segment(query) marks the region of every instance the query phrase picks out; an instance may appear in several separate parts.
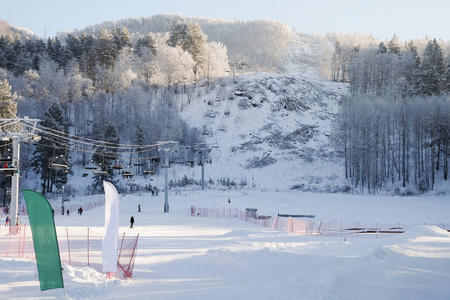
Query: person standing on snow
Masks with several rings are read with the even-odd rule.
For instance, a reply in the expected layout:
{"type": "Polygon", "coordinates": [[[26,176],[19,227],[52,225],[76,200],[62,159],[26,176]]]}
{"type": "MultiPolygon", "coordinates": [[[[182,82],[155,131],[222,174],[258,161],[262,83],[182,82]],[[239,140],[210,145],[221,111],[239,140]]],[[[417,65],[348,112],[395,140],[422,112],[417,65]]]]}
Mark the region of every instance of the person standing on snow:
{"type": "Polygon", "coordinates": [[[131,224],[130,228],[133,228],[134,221],[134,217],[132,215],[130,219],[130,224],[131,224]]]}

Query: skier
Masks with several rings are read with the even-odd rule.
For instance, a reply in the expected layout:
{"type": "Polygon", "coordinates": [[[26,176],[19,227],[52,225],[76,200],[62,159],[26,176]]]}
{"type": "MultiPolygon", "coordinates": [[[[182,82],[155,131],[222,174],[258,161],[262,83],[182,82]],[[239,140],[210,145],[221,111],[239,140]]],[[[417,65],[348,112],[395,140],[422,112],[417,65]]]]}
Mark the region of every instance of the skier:
{"type": "Polygon", "coordinates": [[[130,224],[131,224],[130,228],[133,228],[134,221],[134,217],[132,215],[130,219],[130,224]]]}
{"type": "Polygon", "coordinates": [[[141,208],[139,203],[138,206],[138,212],[141,212],[141,208]]]}

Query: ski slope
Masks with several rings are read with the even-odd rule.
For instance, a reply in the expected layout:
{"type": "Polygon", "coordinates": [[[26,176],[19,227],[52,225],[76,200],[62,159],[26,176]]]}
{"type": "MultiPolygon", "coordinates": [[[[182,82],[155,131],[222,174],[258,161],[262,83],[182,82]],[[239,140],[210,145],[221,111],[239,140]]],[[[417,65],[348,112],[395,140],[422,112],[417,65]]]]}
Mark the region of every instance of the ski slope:
{"type": "MultiPolygon", "coordinates": [[[[169,213],[163,213],[164,193],[154,197],[148,194],[120,196],[120,232],[129,235],[140,235],[132,280],[108,279],[94,267],[63,265],[64,288],[40,292],[35,261],[20,258],[0,257],[2,275],[0,281],[1,299],[271,299],[449,299],[450,233],[436,226],[422,224],[450,225],[449,202],[445,197],[393,197],[287,192],[225,191],[206,190],[202,191],[177,190],[169,193],[169,213]],[[273,216],[278,213],[315,214],[315,222],[324,221],[362,222],[383,224],[394,223],[408,224],[410,229],[403,234],[387,235],[351,235],[341,236],[295,235],[266,228],[234,218],[203,218],[190,216],[190,205],[213,208],[257,208],[260,214],[273,216]],[[133,215],[135,219],[134,228],[129,229],[129,219],[133,215]],[[139,203],[142,211],[137,213],[139,203]]],[[[98,207],[81,214],[55,215],[57,230],[90,227],[93,231],[102,232],[104,224],[104,207],[98,207]]],[[[0,237],[8,236],[4,225],[0,230],[0,237]]],[[[85,198],[73,199],[83,205],[85,198]]],[[[24,216],[22,222],[28,222],[24,216]]]]}

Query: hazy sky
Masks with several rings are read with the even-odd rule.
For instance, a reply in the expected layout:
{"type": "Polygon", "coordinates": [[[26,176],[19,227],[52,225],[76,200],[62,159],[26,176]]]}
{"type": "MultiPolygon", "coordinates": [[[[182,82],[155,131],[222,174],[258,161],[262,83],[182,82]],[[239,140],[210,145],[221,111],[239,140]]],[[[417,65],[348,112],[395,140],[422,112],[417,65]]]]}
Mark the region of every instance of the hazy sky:
{"type": "Polygon", "coordinates": [[[390,39],[395,32],[402,41],[427,36],[434,38],[441,38],[446,41],[450,41],[450,1],[446,0],[324,0],[195,0],[188,1],[174,0],[70,0],[0,0],[0,18],[14,26],[30,29],[37,35],[42,37],[53,36],[59,31],[69,31],[76,28],[80,29],[106,21],[113,21],[125,18],[136,18],[158,14],[177,14],[189,17],[202,17],[244,21],[248,20],[265,19],[277,20],[295,28],[297,32],[311,33],[315,31],[324,35],[326,31],[371,33],[376,37],[382,39],[390,39]]]}

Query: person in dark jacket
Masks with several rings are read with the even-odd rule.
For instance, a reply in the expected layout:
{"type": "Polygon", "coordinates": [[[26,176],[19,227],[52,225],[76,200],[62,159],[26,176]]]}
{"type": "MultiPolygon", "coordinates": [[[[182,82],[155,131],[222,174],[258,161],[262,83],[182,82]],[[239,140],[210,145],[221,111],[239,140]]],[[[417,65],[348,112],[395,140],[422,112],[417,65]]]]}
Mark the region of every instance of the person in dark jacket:
{"type": "Polygon", "coordinates": [[[130,219],[130,224],[131,224],[130,228],[133,228],[134,221],[134,217],[132,215],[130,219]]]}

